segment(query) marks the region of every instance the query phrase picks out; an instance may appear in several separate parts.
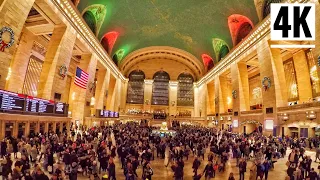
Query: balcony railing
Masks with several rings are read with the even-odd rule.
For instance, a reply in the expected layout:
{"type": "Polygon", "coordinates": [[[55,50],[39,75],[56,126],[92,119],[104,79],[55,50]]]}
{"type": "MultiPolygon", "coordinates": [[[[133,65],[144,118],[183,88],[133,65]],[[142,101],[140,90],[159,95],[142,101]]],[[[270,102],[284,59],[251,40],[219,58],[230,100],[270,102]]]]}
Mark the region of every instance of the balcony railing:
{"type": "Polygon", "coordinates": [[[263,113],[262,109],[258,109],[254,110],[246,111],[241,111],[241,115],[254,114],[258,114],[263,113]]]}
{"type": "Polygon", "coordinates": [[[300,109],[305,109],[309,108],[320,107],[320,102],[310,102],[312,103],[307,103],[294,105],[290,106],[283,107],[279,107],[277,108],[278,112],[285,111],[295,110],[300,109]]]}

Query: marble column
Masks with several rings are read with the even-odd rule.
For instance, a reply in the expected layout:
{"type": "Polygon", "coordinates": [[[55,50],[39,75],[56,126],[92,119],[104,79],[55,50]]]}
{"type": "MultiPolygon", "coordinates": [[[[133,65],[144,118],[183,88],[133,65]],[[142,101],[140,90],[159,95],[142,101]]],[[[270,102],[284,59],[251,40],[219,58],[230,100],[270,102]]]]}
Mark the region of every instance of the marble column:
{"type": "MultiPolygon", "coordinates": [[[[45,99],[54,99],[54,93],[58,93],[64,96],[64,91],[66,83],[66,78],[62,78],[59,74],[60,67],[63,65],[69,67],[70,62],[76,38],[76,34],[74,30],[70,25],[70,27],[60,26],[56,26],[51,37],[50,41],[48,45],[47,51],[42,69],[38,90],[38,96],[39,96],[45,99]]],[[[64,99],[63,97],[60,99],[64,99]]]]}
{"type": "Polygon", "coordinates": [[[176,81],[170,81],[169,84],[169,116],[173,115],[174,117],[177,113],[177,94],[178,82],[176,81]]]}
{"type": "MultiPolygon", "coordinates": [[[[288,101],[286,84],[284,71],[282,57],[279,49],[271,49],[267,40],[263,39],[257,45],[257,54],[259,62],[260,72],[260,77],[262,82],[265,77],[270,78],[271,82],[271,87],[266,90],[262,89],[263,105],[264,119],[269,119],[274,120],[274,124],[275,126],[279,125],[277,118],[277,107],[282,107],[287,105],[287,99],[288,101]],[[266,108],[273,108],[273,113],[266,113],[266,108]]],[[[263,123],[265,122],[260,122],[263,123]]]]}
{"type": "MultiPolygon", "coordinates": [[[[91,100],[92,94],[89,89],[87,84],[87,88],[85,89],[78,86],[73,83],[72,82],[71,89],[70,93],[71,92],[75,93],[76,98],[71,102],[72,104],[72,110],[71,108],[72,116],[72,120],[79,120],[79,124],[83,124],[84,117],[90,116],[91,107],[86,105],[91,100]]],[[[95,73],[97,64],[97,59],[94,55],[88,54],[86,55],[82,55],[81,60],[79,66],[81,69],[89,74],[88,81],[88,83],[94,82],[93,81],[95,77],[95,73]]]]}
{"type": "Polygon", "coordinates": [[[312,94],[312,88],[310,78],[310,73],[307,60],[306,55],[304,50],[301,50],[294,54],[293,53],[294,68],[295,68],[297,83],[299,99],[300,104],[301,103],[310,101],[308,100],[313,97],[312,94]]]}
{"type": "Polygon", "coordinates": [[[98,73],[97,74],[97,84],[95,96],[96,103],[95,104],[95,109],[103,109],[104,105],[104,103],[107,93],[107,87],[109,83],[110,74],[110,70],[108,69],[99,69],[98,73]]]}
{"type": "MultiPolygon", "coordinates": [[[[5,89],[6,84],[6,80],[9,70],[10,65],[17,48],[20,43],[19,40],[22,30],[31,8],[34,3],[35,0],[7,0],[2,2],[0,6],[0,28],[5,27],[9,27],[13,30],[14,34],[14,41],[13,45],[9,48],[6,48],[3,53],[2,51],[0,54],[0,89],[5,89]]],[[[6,39],[9,39],[6,32],[2,37],[6,39]]]]}
{"type": "Polygon", "coordinates": [[[144,85],[144,108],[142,108],[146,111],[150,111],[151,109],[152,93],[153,84],[153,80],[147,80],[147,79],[143,81],[145,82],[144,85]],[[146,103],[147,102],[149,103],[146,103]]]}
{"type": "Polygon", "coordinates": [[[20,41],[13,59],[11,62],[11,75],[7,82],[6,87],[7,90],[14,92],[22,93],[26,74],[28,66],[30,56],[35,39],[36,41],[36,36],[28,30],[29,29],[24,28],[20,41]]]}
{"type": "Polygon", "coordinates": [[[208,114],[215,114],[215,91],[214,82],[211,82],[207,84],[207,110],[208,114]]]}

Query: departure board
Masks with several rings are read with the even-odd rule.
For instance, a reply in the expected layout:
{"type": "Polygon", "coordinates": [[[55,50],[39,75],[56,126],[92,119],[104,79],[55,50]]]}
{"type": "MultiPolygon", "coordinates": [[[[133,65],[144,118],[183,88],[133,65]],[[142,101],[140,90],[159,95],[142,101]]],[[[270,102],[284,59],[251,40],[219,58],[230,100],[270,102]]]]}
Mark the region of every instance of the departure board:
{"type": "Polygon", "coordinates": [[[1,110],[10,111],[10,110],[15,111],[24,111],[25,96],[24,95],[11,92],[0,90],[0,108],[1,110]]]}
{"type": "Polygon", "coordinates": [[[22,114],[26,113],[30,113],[40,115],[50,115],[67,116],[68,109],[68,105],[65,103],[59,102],[55,102],[51,100],[48,100],[34,97],[2,90],[0,90],[0,111],[8,113],[12,112],[13,113],[21,112],[22,114]]]}

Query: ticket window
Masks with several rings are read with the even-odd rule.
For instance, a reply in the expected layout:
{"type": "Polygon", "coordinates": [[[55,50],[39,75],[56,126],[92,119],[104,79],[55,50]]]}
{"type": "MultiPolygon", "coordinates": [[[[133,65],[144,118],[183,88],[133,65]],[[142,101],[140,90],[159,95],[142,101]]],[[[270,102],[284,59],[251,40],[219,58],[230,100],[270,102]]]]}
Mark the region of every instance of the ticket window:
{"type": "Polygon", "coordinates": [[[29,132],[30,136],[34,136],[36,132],[36,130],[37,124],[35,123],[30,123],[30,131],[29,132]]]}
{"type": "Polygon", "coordinates": [[[45,123],[40,123],[40,133],[43,134],[45,133],[45,123]]]}
{"type": "Polygon", "coordinates": [[[6,123],[5,126],[5,136],[7,137],[11,137],[13,134],[13,130],[14,124],[12,123],[6,123]]]}
{"type": "Polygon", "coordinates": [[[48,128],[48,132],[52,132],[53,130],[53,123],[49,123],[48,128]]]}
{"type": "Polygon", "coordinates": [[[20,138],[25,135],[25,123],[18,123],[18,138],[20,138]]]}

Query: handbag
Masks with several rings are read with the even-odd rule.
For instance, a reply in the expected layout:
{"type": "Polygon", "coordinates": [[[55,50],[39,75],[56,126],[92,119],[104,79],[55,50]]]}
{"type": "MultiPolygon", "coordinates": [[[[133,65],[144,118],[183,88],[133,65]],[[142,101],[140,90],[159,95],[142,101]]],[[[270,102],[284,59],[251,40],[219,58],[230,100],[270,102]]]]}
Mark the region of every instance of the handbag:
{"type": "Polygon", "coordinates": [[[288,166],[289,168],[290,163],[288,160],[286,163],[287,168],[288,166]]]}

